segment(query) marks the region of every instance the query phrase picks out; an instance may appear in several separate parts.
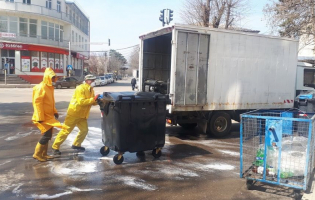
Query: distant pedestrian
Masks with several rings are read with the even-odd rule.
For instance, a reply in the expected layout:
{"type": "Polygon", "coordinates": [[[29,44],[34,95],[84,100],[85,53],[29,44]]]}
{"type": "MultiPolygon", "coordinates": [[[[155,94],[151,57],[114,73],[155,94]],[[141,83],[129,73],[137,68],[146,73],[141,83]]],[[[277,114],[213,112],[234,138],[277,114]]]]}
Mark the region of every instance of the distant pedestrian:
{"type": "Polygon", "coordinates": [[[76,126],[78,127],[79,131],[73,143],[71,148],[76,150],[85,151],[85,148],[81,146],[81,145],[85,138],[88,132],[88,125],[87,120],[89,116],[90,110],[92,105],[97,105],[97,101],[99,94],[95,96],[93,88],[91,84],[95,81],[96,77],[92,75],[85,75],[85,83],[77,86],[71,100],[67,111],[67,115],[64,123],[67,127],[61,129],[56,138],[52,147],[55,155],[61,155],[61,152],[59,150],[61,145],[74,128],[76,126]]]}
{"type": "Polygon", "coordinates": [[[133,77],[131,80],[132,90],[134,91],[136,83],[136,79],[133,77]]]}
{"type": "Polygon", "coordinates": [[[33,123],[38,127],[41,132],[42,136],[38,143],[37,143],[33,157],[35,159],[42,162],[47,161],[47,159],[52,159],[53,157],[47,155],[48,145],[49,141],[52,137],[53,127],[57,127],[62,128],[62,126],[59,121],[55,120],[59,117],[57,110],[55,106],[54,91],[54,87],[51,83],[55,82],[56,78],[54,71],[50,68],[46,68],[44,74],[43,81],[37,85],[33,87],[33,95],[32,100],[34,111],[32,119],[33,123]]]}

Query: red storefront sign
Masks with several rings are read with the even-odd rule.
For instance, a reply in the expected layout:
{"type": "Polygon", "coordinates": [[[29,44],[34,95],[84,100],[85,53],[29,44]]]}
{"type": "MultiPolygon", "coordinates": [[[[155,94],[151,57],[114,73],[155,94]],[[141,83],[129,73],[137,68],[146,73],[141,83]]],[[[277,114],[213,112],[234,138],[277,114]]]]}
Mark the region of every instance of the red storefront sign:
{"type": "Polygon", "coordinates": [[[43,52],[56,53],[61,54],[68,55],[68,50],[61,49],[59,48],[43,46],[36,45],[32,45],[16,43],[10,43],[0,42],[0,49],[16,50],[20,50],[37,51],[43,52]]]}
{"type": "Polygon", "coordinates": [[[76,53],[76,58],[79,59],[87,60],[88,58],[88,57],[78,53],[76,53]]]}

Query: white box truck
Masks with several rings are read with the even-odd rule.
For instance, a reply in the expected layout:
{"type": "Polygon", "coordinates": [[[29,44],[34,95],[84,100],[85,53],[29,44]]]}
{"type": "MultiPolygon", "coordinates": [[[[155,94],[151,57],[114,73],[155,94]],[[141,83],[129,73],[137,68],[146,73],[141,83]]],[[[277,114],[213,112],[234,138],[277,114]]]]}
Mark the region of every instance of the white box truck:
{"type": "Polygon", "coordinates": [[[243,32],[175,24],[171,26],[147,33],[140,36],[139,85],[141,91],[169,94],[172,103],[168,107],[168,121],[188,129],[199,126],[206,132],[218,137],[226,136],[230,131],[232,119],[240,121],[240,114],[249,110],[262,109],[277,109],[292,108],[294,104],[298,46],[297,40],[243,32]]]}

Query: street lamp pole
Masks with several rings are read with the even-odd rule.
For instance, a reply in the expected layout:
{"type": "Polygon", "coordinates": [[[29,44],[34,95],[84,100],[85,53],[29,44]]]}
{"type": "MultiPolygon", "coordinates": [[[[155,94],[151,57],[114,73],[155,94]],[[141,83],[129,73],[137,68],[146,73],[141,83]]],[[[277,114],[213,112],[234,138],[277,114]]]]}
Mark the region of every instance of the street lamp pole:
{"type": "MultiPolygon", "coordinates": [[[[70,41],[71,37],[69,40],[69,50],[68,61],[68,65],[71,65],[71,45],[70,41]]],[[[69,70],[69,78],[71,75],[71,70],[69,70]]]]}

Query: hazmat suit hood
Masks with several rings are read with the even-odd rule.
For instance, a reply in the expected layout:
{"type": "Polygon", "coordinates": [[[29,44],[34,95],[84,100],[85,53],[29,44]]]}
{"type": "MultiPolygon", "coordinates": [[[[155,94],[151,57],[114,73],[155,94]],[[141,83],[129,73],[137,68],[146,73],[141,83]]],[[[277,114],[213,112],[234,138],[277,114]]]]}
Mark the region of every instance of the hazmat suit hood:
{"type": "Polygon", "coordinates": [[[44,73],[43,81],[46,85],[51,86],[52,86],[52,77],[56,76],[54,71],[50,68],[46,68],[45,72],[44,73]]]}

